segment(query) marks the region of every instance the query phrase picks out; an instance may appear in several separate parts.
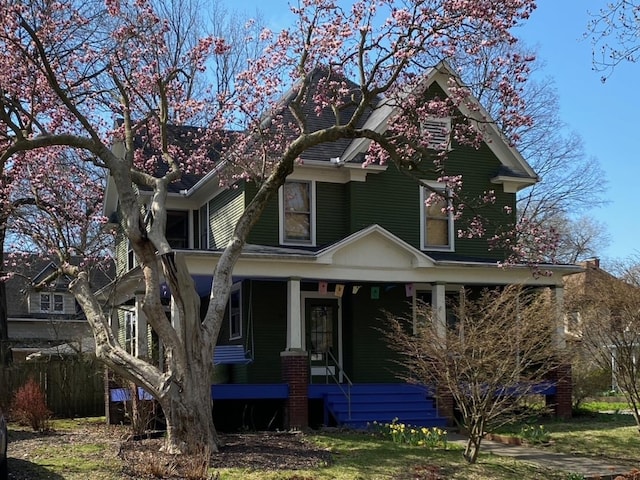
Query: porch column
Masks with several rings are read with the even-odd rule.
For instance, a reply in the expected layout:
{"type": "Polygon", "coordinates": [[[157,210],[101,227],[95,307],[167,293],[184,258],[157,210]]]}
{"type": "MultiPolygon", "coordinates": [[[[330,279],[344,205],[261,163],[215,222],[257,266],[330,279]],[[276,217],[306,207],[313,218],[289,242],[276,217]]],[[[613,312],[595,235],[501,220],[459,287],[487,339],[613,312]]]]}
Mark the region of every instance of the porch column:
{"type": "Polygon", "coordinates": [[[305,429],[309,426],[308,417],[308,390],[310,370],[309,363],[308,352],[300,350],[287,350],[280,353],[281,359],[283,381],[289,385],[289,391],[285,406],[284,425],[285,429],[305,429]]]}
{"type": "MultiPolygon", "coordinates": [[[[561,364],[551,372],[550,379],[556,386],[556,394],[546,396],[546,401],[547,405],[551,406],[556,416],[560,418],[571,418],[572,414],[572,377],[571,364],[568,362],[561,364]]],[[[555,328],[553,332],[553,341],[556,349],[561,352],[566,349],[566,342],[564,322],[564,288],[561,286],[555,286],[552,293],[555,304],[555,328]]]]}
{"type": "Polygon", "coordinates": [[[305,349],[300,282],[300,278],[290,278],[287,283],[287,332],[286,349],[281,353],[282,379],[289,387],[289,395],[286,402],[284,420],[285,428],[292,429],[304,429],[308,427],[308,390],[310,371],[308,353],[305,349]]]}
{"type": "MultiPolygon", "coordinates": [[[[434,314],[433,321],[434,328],[440,338],[445,338],[447,325],[446,320],[446,295],[445,297],[446,284],[442,283],[436,283],[432,285],[432,291],[431,306],[434,314]]],[[[436,385],[436,392],[437,408],[439,415],[447,418],[450,426],[454,424],[454,399],[449,389],[440,385],[436,385]]]]}
{"type": "Polygon", "coordinates": [[[556,316],[556,325],[554,331],[554,341],[556,348],[563,351],[566,347],[566,343],[564,315],[564,286],[556,286],[553,290],[554,301],[556,310],[555,314],[556,316]]]}
{"type": "Polygon", "coordinates": [[[148,330],[146,316],[141,307],[141,296],[136,296],[135,303],[135,314],[136,324],[134,353],[136,357],[142,358],[146,358],[149,356],[148,343],[148,330]]]}
{"type": "Polygon", "coordinates": [[[432,285],[432,293],[431,304],[434,315],[433,321],[435,330],[437,331],[440,338],[444,338],[446,335],[446,312],[445,283],[436,283],[432,285]]]}
{"type": "Polygon", "coordinates": [[[302,317],[300,278],[290,278],[287,283],[287,337],[286,350],[304,350],[302,317]]]}

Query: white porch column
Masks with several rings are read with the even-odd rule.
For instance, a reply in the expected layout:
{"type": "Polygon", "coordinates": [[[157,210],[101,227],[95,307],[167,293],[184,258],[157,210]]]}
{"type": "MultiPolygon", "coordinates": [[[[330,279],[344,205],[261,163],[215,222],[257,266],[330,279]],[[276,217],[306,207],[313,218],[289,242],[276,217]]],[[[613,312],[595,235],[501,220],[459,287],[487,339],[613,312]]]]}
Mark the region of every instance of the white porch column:
{"type": "Polygon", "coordinates": [[[556,286],[553,290],[556,312],[555,311],[556,319],[554,333],[554,343],[558,349],[566,349],[565,323],[564,318],[564,286],[556,286]]]}
{"type": "Polygon", "coordinates": [[[148,330],[146,316],[141,307],[141,296],[136,296],[135,303],[135,314],[136,324],[134,353],[136,357],[145,358],[149,356],[148,343],[148,330]]]}
{"type": "Polygon", "coordinates": [[[304,350],[302,314],[300,279],[296,278],[290,278],[287,283],[287,339],[286,350],[304,350]]]}
{"type": "Polygon", "coordinates": [[[432,292],[431,305],[434,313],[433,324],[434,322],[434,327],[440,338],[444,338],[446,335],[446,310],[445,283],[436,283],[432,285],[432,292]]]}

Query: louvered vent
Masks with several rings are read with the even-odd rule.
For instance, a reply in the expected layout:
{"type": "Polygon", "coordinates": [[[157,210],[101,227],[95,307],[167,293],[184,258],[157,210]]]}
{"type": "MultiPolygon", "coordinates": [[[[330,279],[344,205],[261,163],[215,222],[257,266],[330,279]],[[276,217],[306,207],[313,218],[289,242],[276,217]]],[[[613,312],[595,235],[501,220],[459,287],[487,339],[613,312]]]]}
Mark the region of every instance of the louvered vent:
{"type": "Polygon", "coordinates": [[[424,121],[422,124],[422,130],[424,134],[430,136],[428,147],[437,150],[445,150],[449,148],[449,136],[451,128],[451,118],[432,118],[424,121]]]}

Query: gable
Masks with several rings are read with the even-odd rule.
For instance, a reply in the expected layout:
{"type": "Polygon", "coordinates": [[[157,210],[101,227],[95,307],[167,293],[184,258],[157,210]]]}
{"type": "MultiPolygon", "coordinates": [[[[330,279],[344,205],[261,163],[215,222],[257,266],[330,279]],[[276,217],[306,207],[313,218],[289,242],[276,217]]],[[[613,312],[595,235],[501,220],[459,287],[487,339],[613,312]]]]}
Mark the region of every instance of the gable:
{"type": "Polygon", "coordinates": [[[340,267],[382,269],[407,270],[416,268],[434,266],[433,261],[421,252],[392,234],[378,225],[372,225],[319,252],[317,256],[317,263],[340,267]]]}

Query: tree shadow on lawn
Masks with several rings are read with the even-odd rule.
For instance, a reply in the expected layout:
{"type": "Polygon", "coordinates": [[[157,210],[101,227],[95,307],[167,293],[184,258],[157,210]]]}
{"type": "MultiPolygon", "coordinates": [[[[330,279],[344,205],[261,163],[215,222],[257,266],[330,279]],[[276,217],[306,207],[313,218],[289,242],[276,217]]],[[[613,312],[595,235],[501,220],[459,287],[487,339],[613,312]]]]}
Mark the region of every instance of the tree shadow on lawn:
{"type": "Polygon", "coordinates": [[[8,459],[9,480],[64,480],[64,477],[58,474],[53,472],[45,467],[31,462],[27,460],[19,459],[10,456],[8,459]]]}

